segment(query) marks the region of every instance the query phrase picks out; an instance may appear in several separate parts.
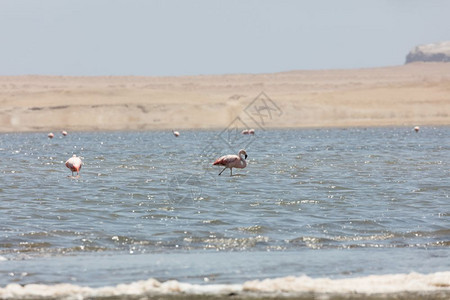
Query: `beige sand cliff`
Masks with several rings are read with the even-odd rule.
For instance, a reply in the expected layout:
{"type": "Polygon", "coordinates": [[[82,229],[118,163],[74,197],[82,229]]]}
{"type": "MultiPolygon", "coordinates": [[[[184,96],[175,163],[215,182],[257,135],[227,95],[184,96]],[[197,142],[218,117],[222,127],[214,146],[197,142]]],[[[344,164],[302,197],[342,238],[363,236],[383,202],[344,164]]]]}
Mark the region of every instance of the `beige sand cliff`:
{"type": "Polygon", "coordinates": [[[198,128],[211,129],[222,129],[238,119],[239,126],[272,128],[381,126],[450,125],[450,63],[414,63],[402,66],[367,69],[342,70],[297,71],[268,74],[248,74],[171,77],[75,77],[53,76],[0,76],[0,132],[79,130],[142,130],[198,128]]]}

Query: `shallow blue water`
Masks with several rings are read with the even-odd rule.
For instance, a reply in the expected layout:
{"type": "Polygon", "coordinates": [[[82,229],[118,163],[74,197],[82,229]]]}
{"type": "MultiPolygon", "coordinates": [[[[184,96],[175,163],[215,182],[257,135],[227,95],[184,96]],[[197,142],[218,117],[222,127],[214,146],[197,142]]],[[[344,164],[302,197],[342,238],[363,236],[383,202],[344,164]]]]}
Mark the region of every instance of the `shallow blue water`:
{"type": "Polygon", "coordinates": [[[182,281],[231,283],[249,279],[302,274],[333,277],[406,272],[432,272],[449,269],[450,239],[450,127],[425,127],[417,134],[409,128],[275,130],[257,131],[255,136],[225,135],[218,131],[184,131],[178,139],[169,132],[70,132],[67,137],[57,136],[50,140],[43,133],[0,134],[0,258],[0,284],[74,282],[85,285],[98,286],[134,281],[154,277],[161,280],[176,279],[182,281]],[[218,156],[236,153],[244,147],[249,155],[247,168],[216,176],[222,168],[210,165],[218,156]],[[72,178],[64,163],[73,153],[81,156],[84,162],[80,178],[72,178]]]}

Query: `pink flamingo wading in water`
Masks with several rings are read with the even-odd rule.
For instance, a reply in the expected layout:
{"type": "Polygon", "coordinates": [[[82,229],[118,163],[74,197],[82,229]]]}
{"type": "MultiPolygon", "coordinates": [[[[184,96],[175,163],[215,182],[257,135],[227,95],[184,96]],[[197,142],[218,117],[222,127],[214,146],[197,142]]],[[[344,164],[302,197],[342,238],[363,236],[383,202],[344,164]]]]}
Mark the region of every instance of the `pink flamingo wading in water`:
{"type": "Polygon", "coordinates": [[[81,159],[75,155],[74,155],[69,159],[67,160],[65,164],[67,168],[68,168],[72,171],[72,175],[73,177],[73,172],[77,172],[77,177],[79,174],[79,172],[83,164],[81,159]]]}
{"type": "Polygon", "coordinates": [[[239,151],[238,155],[226,155],[219,158],[212,164],[215,165],[221,165],[226,167],[217,175],[221,175],[223,171],[227,168],[230,168],[230,176],[232,176],[232,168],[244,168],[248,165],[247,164],[245,159],[247,159],[247,155],[246,151],[242,149],[242,150],[239,151]]]}

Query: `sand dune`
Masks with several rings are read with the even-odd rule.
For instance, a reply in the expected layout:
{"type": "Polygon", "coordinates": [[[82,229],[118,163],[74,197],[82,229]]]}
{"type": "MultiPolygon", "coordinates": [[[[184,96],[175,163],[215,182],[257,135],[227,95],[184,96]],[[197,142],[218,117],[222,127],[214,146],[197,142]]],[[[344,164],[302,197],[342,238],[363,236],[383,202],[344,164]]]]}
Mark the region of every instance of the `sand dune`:
{"type": "Polygon", "coordinates": [[[296,71],[268,74],[254,74],[215,75],[172,77],[75,77],[53,76],[0,76],[0,132],[79,130],[138,130],[203,128],[208,129],[221,129],[234,122],[239,127],[273,128],[324,127],[450,125],[450,63],[415,63],[407,65],[381,68],[344,70],[296,71]]]}

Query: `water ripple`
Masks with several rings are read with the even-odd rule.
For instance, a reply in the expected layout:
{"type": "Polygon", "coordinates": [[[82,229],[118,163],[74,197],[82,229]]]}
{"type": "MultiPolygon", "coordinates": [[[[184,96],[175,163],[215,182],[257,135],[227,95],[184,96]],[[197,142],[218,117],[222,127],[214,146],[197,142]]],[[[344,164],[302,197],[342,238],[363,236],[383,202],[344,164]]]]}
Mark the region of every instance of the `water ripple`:
{"type": "Polygon", "coordinates": [[[0,254],[13,257],[22,253],[33,255],[111,251],[133,253],[187,249],[228,251],[306,249],[336,249],[374,247],[385,248],[449,247],[450,237],[448,226],[449,206],[450,148],[443,142],[450,140],[449,127],[421,130],[420,135],[414,135],[402,128],[334,130],[267,130],[256,137],[248,147],[249,163],[247,168],[233,170],[233,178],[226,173],[218,176],[220,169],[210,164],[221,154],[235,153],[212,131],[188,131],[178,139],[165,132],[112,132],[74,133],[64,138],[50,140],[38,133],[0,135],[1,180],[0,185],[0,254]],[[84,163],[80,178],[71,178],[63,162],[74,154],[83,157],[84,163]],[[216,146],[216,153],[204,153],[208,145],[216,146]]]}

